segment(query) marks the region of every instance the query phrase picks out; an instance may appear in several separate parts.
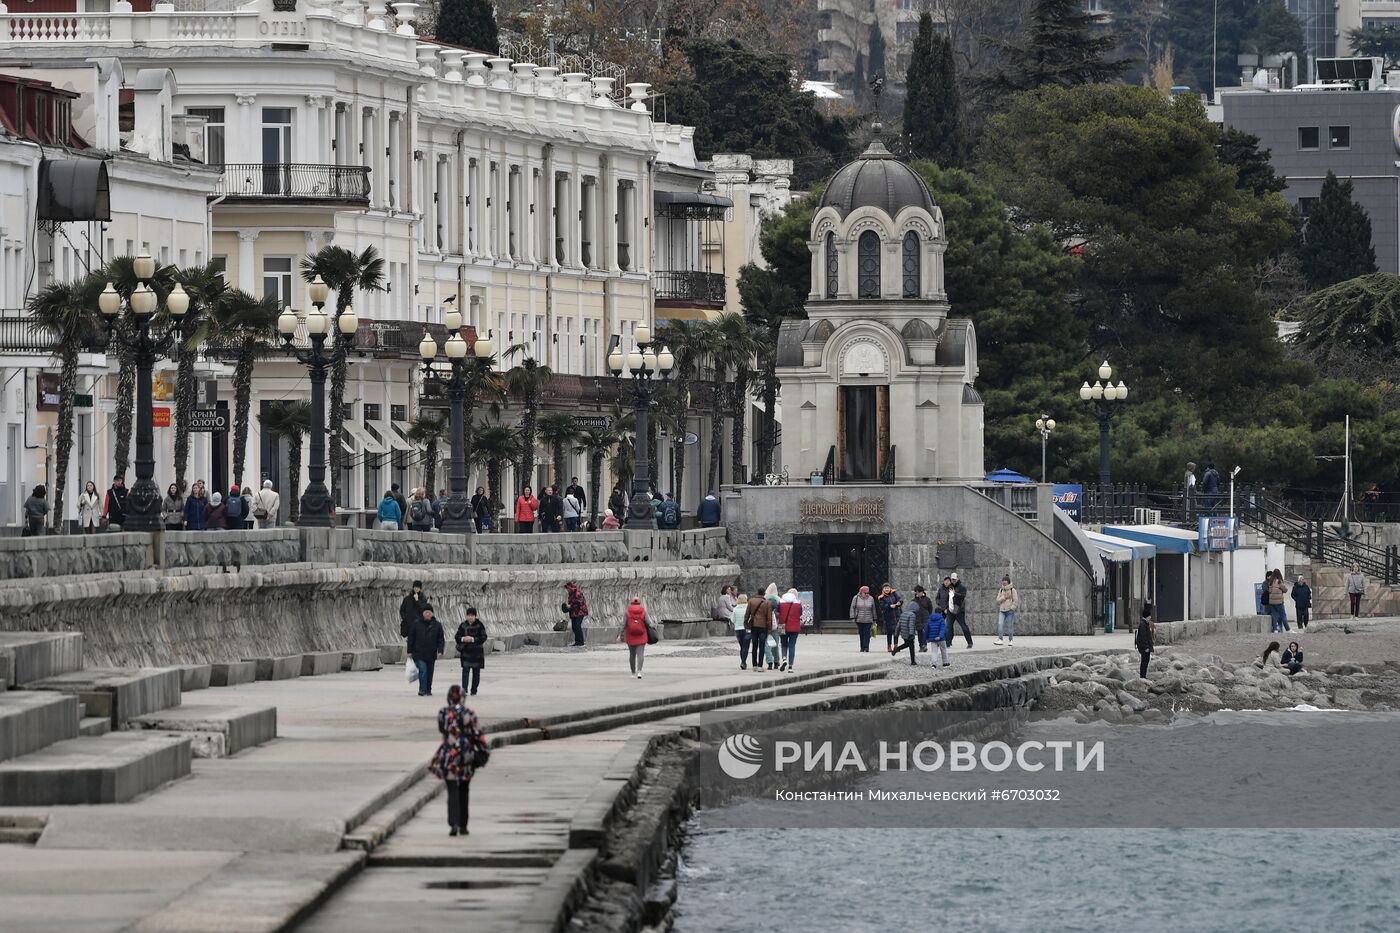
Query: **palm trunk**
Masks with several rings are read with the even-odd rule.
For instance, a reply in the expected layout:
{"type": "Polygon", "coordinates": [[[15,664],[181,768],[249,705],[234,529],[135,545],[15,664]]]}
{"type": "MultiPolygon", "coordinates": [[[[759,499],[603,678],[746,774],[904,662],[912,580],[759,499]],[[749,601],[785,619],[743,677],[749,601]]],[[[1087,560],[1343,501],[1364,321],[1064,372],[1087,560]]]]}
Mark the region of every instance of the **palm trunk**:
{"type": "Polygon", "coordinates": [[[298,521],[300,509],[300,497],[297,491],[301,489],[300,477],[301,467],[302,440],[299,433],[294,433],[288,439],[289,456],[288,473],[290,496],[290,508],[289,515],[290,521],[294,524],[298,521]]]}
{"type": "Polygon", "coordinates": [[[776,444],[776,425],[775,412],[778,381],[776,374],[776,354],[770,352],[765,358],[762,379],[762,399],[764,404],[758,453],[759,461],[757,471],[760,476],[766,475],[773,472],[774,451],[776,444]]]}
{"type": "Polygon", "coordinates": [[[554,442],[552,452],[552,465],[554,472],[554,484],[557,490],[562,485],[563,477],[565,470],[565,459],[564,446],[562,442],[554,442]]]}
{"type": "Polygon", "coordinates": [[[64,345],[61,355],[61,385],[55,444],[55,473],[53,509],[52,515],[54,523],[63,523],[64,495],[73,441],[73,422],[78,373],[78,343],[73,341],[64,345]]]}
{"type": "Polygon", "coordinates": [[[603,459],[603,451],[595,450],[590,457],[590,488],[589,486],[591,520],[596,528],[598,520],[598,501],[601,485],[601,474],[603,459]]]}
{"type": "MultiPolygon", "coordinates": [[[[487,460],[488,489],[493,509],[501,502],[502,461],[497,458],[491,458],[487,460]]],[[[493,512],[493,523],[494,521],[494,510],[493,512]]]]}
{"type": "Polygon", "coordinates": [[[522,422],[520,431],[521,445],[519,468],[520,475],[516,479],[517,488],[527,484],[534,488],[534,480],[536,429],[538,414],[538,394],[532,393],[525,398],[522,422]]]}
{"type": "Polygon", "coordinates": [[[648,419],[648,435],[646,440],[648,447],[651,492],[659,488],[661,478],[659,460],[659,427],[656,416],[648,419]]]}
{"type": "Polygon", "coordinates": [[[720,470],[723,454],[723,403],[726,387],[717,371],[712,385],[710,442],[710,454],[707,472],[707,490],[715,490],[719,489],[720,470]]]}
{"type": "MultiPolygon", "coordinates": [[[[130,464],[132,434],[134,415],[134,405],[137,376],[133,351],[127,348],[126,342],[122,341],[118,349],[119,369],[113,425],[116,436],[114,444],[114,475],[125,475],[130,464]]],[[[118,324],[125,338],[131,335],[133,325],[129,313],[118,324]]]]}
{"type": "Polygon", "coordinates": [[[679,420],[678,432],[672,445],[673,485],[672,494],[678,504],[682,501],[684,486],[685,462],[685,446],[686,420],[684,412],[679,420]]]}
{"type": "MultiPolygon", "coordinates": [[[[234,420],[233,475],[234,484],[242,485],[250,420],[251,384],[258,340],[247,336],[240,347],[233,377],[235,407],[234,420]]],[[[293,486],[293,492],[300,487],[293,486]]]]}
{"type": "Polygon", "coordinates": [[[425,483],[430,498],[436,494],[436,472],[438,460],[438,443],[436,438],[430,438],[426,443],[426,449],[425,453],[427,460],[425,467],[425,483]]]}
{"type": "Polygon", "coordinates": [[[344,453],[340,439],[343,422],[343,408],[348,366],[347,359],[348,353],[336,322],[352,301],[353,293],[350,287],[337,290],[336,319],[331,325],[335,327],[334,348],[334,359],[331,370],[329,408],[327,415],[327,438],[331,496],[332,502],[338,509],[346,506],[341,500],[341,476],[344,453]]]}
{"type": "Polygon", "coordinates": [[[731,387],[731,482],[740,483],[745,481],[743,460],[745,452],[748,391],[748,369],[741,368],[736,374],[735,380],[731,387]]]}
{"type": "Polygon", "coordinates": [[[183,495],[187,489],[186,478],[189,457],[190,435],[189,426],[196,400],[197,386],[194,370],[196,351],[184,345],[182,340],[178,353],[176,389],[174,454],[175,480],[179,492],[183,495]]]}

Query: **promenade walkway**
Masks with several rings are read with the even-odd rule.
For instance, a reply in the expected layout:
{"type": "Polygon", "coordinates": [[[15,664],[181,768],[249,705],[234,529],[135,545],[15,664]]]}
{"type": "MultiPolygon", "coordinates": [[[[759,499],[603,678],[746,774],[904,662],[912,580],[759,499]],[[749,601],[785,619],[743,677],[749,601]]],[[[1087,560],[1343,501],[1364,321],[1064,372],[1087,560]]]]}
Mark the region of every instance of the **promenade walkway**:
{"type": "MultiPolygon", "coordinates": [[[[437,783],[422,773],[436,740],[435,713],[458,668],[455,662],[440,663],[434,699],[418,698],[399,668],[222,688],[221,702],[277,705],[279,739],[229,758],[196,760],[192,776],[126,805],[50,808],[47,827],[37,846],[0,845],[0,913],[5,931],[258,931],[283,929],[297,921],[307,930],[441,930],[469,907],[472,930],[544,930],[587,848],[570,845],[570,834],[598,815],[598,786],[634,769],[639,737],[707,709],[739,702],[744,710],[791,708],[832,692],[863,690],[893,667],[884,653],[859,655],[852,636],[803,638],[798,675],[740,672],[735,653],[715,653],[726,641],[664,643],[649,649],[645,679],[630,678],[621,645],[576,652],[525,651],[491,656],[475,709],[490,734],[519,743],[500,748],[473,787],[470,837],[449,838],[437,783]]],[[[1127,648],[1130,635],[1018,638],[1016,656],[1127,648]]],[[[982,638],[976,650],[954,649],[952,674],[995,664],[1009,655],[982,638]]]]}

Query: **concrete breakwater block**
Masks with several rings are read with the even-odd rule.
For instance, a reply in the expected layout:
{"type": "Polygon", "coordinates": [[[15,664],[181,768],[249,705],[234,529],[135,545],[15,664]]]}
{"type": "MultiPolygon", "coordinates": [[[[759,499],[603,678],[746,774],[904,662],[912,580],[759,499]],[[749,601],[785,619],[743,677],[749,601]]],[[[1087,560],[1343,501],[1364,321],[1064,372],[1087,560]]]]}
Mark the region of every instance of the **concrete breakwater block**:
{"type": "Polygon", "coordinates": [[[211,684],[212,672],[212,664],[190,664],[176,666],[181,675],[181,692],[189,692],[208,688],[211,684]]]}
{"type": "Polygon", "coordinates": [[[0,694],[0,761],[10,760],[60,741],[76,737],[78,733],[79,715],[79,701],[76,696],[42,691],[11,691],[0,694]]]}
{"type": "Polygon", "coordinates": [[[0,676],[11,685],[23,685],[35,681],[81,670],[83,666],[83,637],[80,632],[64,633],[0,631],[0,676]]]}
{"type": "Polygon", "coordinates": [[[14,761],[0,763],[0,804],[7,806],[43,806],[120,803],[128,801],[167,782],[189,774],[192,754],[190,738],[142,734],[138,732],[114,732],[103,736],[68,739],[32,753],[14,761]]]}
{"type": "Polygon", "coordinates": [[[300,676],[302,672],[302,655],[279,656],[247,659],[254,662],[256,666],[256,680],[279,680],[295,678],[300,676]]]}
{"type": "Polygon", "coordinates": [[[234,662],[216,662],[210,665],[211,669],[210,685],[218,687],[231,686],[253,682],[256,678],[256,661],[236,661],[234,662]]]}
{"type": "Polygon", "coordinates": [[[199,758],[219,758],[236,754],[241,750],[259,745],[276,737],[276,708],[272,706],[229,706],[213,704],[190,705],[137,717],[128,723],[130,728],[186,735],[191,739],[193,756],[199,758]]]}
{"type": "Polygon", "coordinates": [[[302,654],[300,673],[303,676],[316,676],[340,672],[342,667],[342,652],[315,652],[302,654]]]}
{"type": "Polygon", "coordinates": [[[565,647],[573,643],[572,631],[556,632],[546,632],[524,633],[524,644],[547,647],[565,647]]]}
{"type": "Polygon", "coordinates": [[[406,656],[406,647],[405,643],[399,643],[395,644],[389,644],[379,645],[378,649],[381,661],[384,665],[403,664],[406,656]]]}
{"type": "Polygon", "coordinates": [[[181,672],[174,668],[108,669],[97,668],[70,673],[37,682],[31,686],[37,690],[48,690],[76,694],[85,707],[89,716],[106,716],[117,729],[133,717],[179,705],[181,701],[181,672]]]}
{"type": "Polygon", "coordinates": [[[340,653],[342,671],[370,671],[382,669],[384,663],[381,656],[381,651],[375,647],[368,649],[357,649],[340,653]]]}

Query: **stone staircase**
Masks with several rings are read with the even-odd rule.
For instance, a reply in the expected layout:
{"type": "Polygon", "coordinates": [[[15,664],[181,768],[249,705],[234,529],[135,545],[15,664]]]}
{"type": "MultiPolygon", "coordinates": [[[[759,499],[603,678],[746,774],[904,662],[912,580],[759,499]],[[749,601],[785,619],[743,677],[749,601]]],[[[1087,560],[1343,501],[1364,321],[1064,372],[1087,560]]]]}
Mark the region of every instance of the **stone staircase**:
{"type": "MultiPolygon", "coordinates": [[[[1328,566],[1313,566],[1309,572],[1313,595],[1313,617],[1318,619],[1350,616],[1350,604],[1346,593],[1345,580],[1349,570],[1343,568],[1328,566]]],[[[1361,616],[1368,617],[1400,616],[1400,587],[1384,585],[1373,577],[1368,576],[1367,588],[1361,604],[1361,616]]]]}

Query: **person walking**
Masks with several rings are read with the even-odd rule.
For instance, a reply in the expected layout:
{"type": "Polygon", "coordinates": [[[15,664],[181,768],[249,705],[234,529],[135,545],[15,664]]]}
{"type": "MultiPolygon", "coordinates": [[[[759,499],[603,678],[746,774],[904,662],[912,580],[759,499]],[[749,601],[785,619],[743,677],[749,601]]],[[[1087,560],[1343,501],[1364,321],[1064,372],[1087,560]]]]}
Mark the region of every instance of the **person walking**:
{"type": "Polygon", "coordinates": [[[1281,665],[1291,675],[1295,675],[1304,671],[1304,658],[1303,653],[1298,642],[1292,641],[1282,655],[1280,661],[1281,665]]]}
{"type": "Polygon", "coordinates": [[[226,507],[220,493],[216,491],[211,496],[208,504],[205,508],[204,520],[206,530],[225,530],[228,526],[226,507]]]}
{"type": "Polygon", "coordinates": [[[859,653],[869,653],[872,628],[879,614],[879,607],[875,598],[871,596],[869,586],[862,585],[851,601],[849,616],[857,628],[859,640],[859,653]]]}
{"type": "Polygon", "coordinates": [[[563,500],[553,485],[546,486],[539,502],[538,514],[541,533],[555,533],[564,531],[564,507],[563,500]]]}
{"type": "Polygon", "coordinates": [[[418,670],[419,696],[431,696],[434,671],[436,659],[440,657],[445,647],[444,631],[440,622],[435,618],[431,605],[425,604],[419,617],[410,629],[408,637],[408,653],[418,670]]]}
{"type": "Polygon", "coordinates": [[[397,530],[403,530],[406,526],[408,511],[408,505],[407,500],[402,493],[400,484],[396,483],[392,483],[390,493],[400,509],[400,518],[397,530]]]}
{"type": "Polygon", "coordinates": [[[663,529],[671,530],[678,529],[681,524],[681,509],[673,494],[667,493],[659,509],[658,526],[663,529]]]}
{"type": "Polygon", "coordinates": [[[802,608],[796,588],[790,588],[780,599],[778,620],[781,631],[781,658],[779,671],[795,671],[795,652],[797,641],[801,630],[802,608]]]}
{"type": "Polygon", "coordinates": [[[197,480],[191,487],[190,495],[186,497],[183,512],[184,527],[188,530],[206,530],[209,501],[205,491],[205,483],[201,480],[197,480]]]}
{"type": "MultiPolygon", "coordinates": [[[[493,512],[490,499],[485,488],[479,486],[470,501],[473,519],[476,531],[482,533],[491,531],[493,526],[493,512]]],[[[445,512],[445,504],[441,507],[445,512]]],[[[441,498],[445,502],[446,496],[441,498]]]]}
{"type": "Polygon", "coordinates": [[[925,624],[925,639],[931,650],[935,649],[940,659],[936,662],[931,656],[931,664],[937,665],[941,663],[942,668],[950,666],[945,639],[945,629],[947,622],[943,614],[935,608],[928,618],[925,624]]]}
{"type": "Polygon", "coordinates": [[[913,590],[916,616],[916,628],[920,652],[925,653],[930,650],[925,638],[926,621],[936,609],[934,604],[924,587],[920,584],[913,590]]]}
{"type": "Polygon", "coordinates": [[[1286,605],[1287,591],[1281,571],[1276,569],[1271,573],[1267,590],[1268,603],[1271,619],[1271,632],[1290,631],[1286,615],[1286,605]]]}
{"type": "Polygon", "coordinates": [[[1355,618],[1359,617],[1362,598],[1366,591],[1367,583],[1365,575],[1361,573],[1359,563],[1353,561],[1351,571],[1345,579],[1345,589],[1349,599],[1351,616],[1355,618]]]}
{"type": "Polygon", "coordinates": [[[627,499],[620,484],[614,486],[608,500],[607,508],[619,525],[625,523],[627,511],[627,499]]]}
{"type": "Polygon", "coordinates": [[[891,662],[896,661],[907,646],[909,650],[910,662],[911,666],[917,666],[917,657],[916,653],[920,626],[918,622],[919,606],[917,600],[911,600],[902,607],[896,629],[898,640],[891,653],[891,662]]]}
{"type": "Polygon", "coordinates": [[[398,530],[403,519],[403,513],[392,491],[386,491],[377,508],[376,515],[380,525],[380,529],[391,531],[398,530]]]}
{"type": "Polygon", "coordinates": [[[966,619],[966,586],[960,581],[958,573],[954,572],[948,576],[949,586],[948,611],[946,615],[949,623],[945,641],[950,647],[953,636],[953,623],[956,622],[966,640],[966,647],[970,649],[973,645],[973,640],[966,619]]]}
{"type": "Polygon", "coordinates": [[[427,532],[432,530],[432,512],[430,503],[427,496],[427,490],[422,487],[416,487],[408,504],[407,518],[409,529],[418,532],[427,532]]]}
{"type": "Polygon", "coordinates": [[[515,502],[514,517],[516,533],[532,533],[534,529],[534,523],[539,505],[539,500],[533,495],[531,486],[525,485],[515,502]]]}
{"type": "Polygon", "coordinates": [[[280,494],[274,490],[271,479],[265,479],[254,498],[253,511],[253,516],[258,522],[258,527],[262,529],[268,529],[276,527],[280,513],[280,494]]]}
{"type": "Polygon", "coordinates": [[[619,638],[625,642],[628,648],[630,672],[638,679],[642,678],[645,651],[648,641],[647,614],[639,596],[633,596],[626,611],[623,630],[619,638]]]}
{"type": "Polygon", "coordinates": [[[1214,510],[1219,501],[1221,484],[1221,477],[1213,462],[1208,461],[1207,466],[1202,478],[1201,487],[1202,504],[1205,508],[1214,510]]]}
{"type": "Polygon", "coordinates": [[[40,484],[33,487],[31,494],[26,500],[23,507],[25,522],[21,536],[44,536],[47,529],[47,518],[52,508],[47,499],[46,489],[44,485],[40,484]]]}
{"type": "Polygon", "coordinates": [[[125,509],[128,490],[125,486],[123,475],[116,475],[105,497],[102,512],[103,524],[107,526],[116,525],[120,529],[125,524],[125,509]]]}
{"type": "Polygon", "coordinates": [[[605,510],[605,516],[602,525],[602,530],[617,530],[621,528],[621,524],[613,509],[609,508],[605,510]]]}
{"type": "Polygon", "coordinates": [[[399,611],[400,617],[400,636],[407,639],[415,621],[421,617],[423,608],[430,605],[420,580],[414,580],[411,589],[401,602],[399,611]]]}
{"type": "Polygon", "coordinates": [[[566,492],[562,500],[562,508],[564,525],[566,532],[574,532],[578,531],[580,520],[583,513],[581,504],[572,492],[566,492]]]}
{"type": "Polygon", "coordinates": [[[1300,630],[1306,632],[1310,619],[1310,613],[1312,602],[1312,590],[1305,577],[1299,574],[1291,591],[1291,596],[1294,601],[1297,621],[1300,630]]]}
{"type": "Polygon", "coordinates": [[[1196,510],[1197,478],[1195,472],[1197,467],[1195,462],[1187,462],[1183,485],[1183,501],[1188,515],[1194,515],[1196,510]]]}
{"type": "Polygon", "coordinates": [[[698,507],[696,514],[698,523],[702,527],[715,527],[719,525],[721,518],[721,505],[714,491],[710,490],[698,507]]]}
{"type": "Polygon", "coordinates": [[[1008,646],[1014,642],[1014,631],[1016,615],[1019,604],[1019,595],[1008,576],[1003,576],[996,598],[998,610],[998,633],[994,644],[1002,645],[1004,635],[1008,646]]]}
{"type": "Polygon", "coordinates": [[[741,670],[747,670],[750,638],[750,633],[745,626],[745,618],[747,611],[749,598],[747,594],[739,594],[736,599],[735,605],[731,612],[730,620],[739,646],[739,654],[741,662],[741,670]]]}
{"type": "Polygon", "coordinates": [[[251,486],[246,485],[241,488],[243,527],[244,529],[251,530],[253,527],[254,494],[251,486]]]}
{"type": "Polygon", "coordinates": [[[574,639],[573,647],[581,647],[585,646],[584,625],[589,613],[588,604],[585,595],[576,582],[571,580],[565,583],[566,597],[562,610],[568,615],[574,639]]]}
{"type": "Polygon", "coordinates": [[[903,602],[901,596],[894,586],[884,582],[879,599],[880,623],[887,641],[887,653],[893,654],[897,636],[897,630],[903,602]]]}
{"type": "Polygon", "coordinates": [[[162,501],[162,521],[166,531],[177,531],[183,529],[185,498],[179,494],[178,486],[171,482],[162,501]]]}
{"type": "Polygon", "coordinates": [[[226,528],[230,530],[242,530],[244,526],[244,519],[246,514],[244,510],[245,501],[242,496],[239,486],[233,485],[224,499],[223,504],[225,510],[226,528]]]}
{"type": "Polygon", "coordinates": [[[451,836],[468,835],[469,801],[470,784],[476,772],[488,763],[490,752],[488,740],[480,729],[474,711],[464,705],[462,687],[454,683],[448,691],[447,705],[438,712],[438,726],[442,739],[429,765],[429,772],[446,783],[447,813],[451,836]]]}
{"type": "Polygon", "coordinates": [[[465,610],[465,618],[454,635],[454,641],[462,669],[461,687],[473,696],[477,695],[484,666],[485,650],[485,643],[488,636],[486,628],[480,620],[476,608],[470,607],[465,610]]]}
{"type": "Polygon", "coordinates": [[[1135,646],[1140,655],[1139,678],[1146,678],[1150,659],[1154,649],[1154,634],[1152,620],[1152,607],[1150,603],[1145,603],[1142,610],[1142,614],[1135,635],[1135,646]]]}
{"type": "Polygon", "coordinates": [[[573,496],[578,505],[578,511],[580,516],[586,513],[587,505],[587,496],[584,488],[580,483],[578,477],[573,477],[564,492],[564,496],[573,496]]]}
{"type": "Polygon", "coordinates": [[[745,610],[744,627],[749,633],[753,669],[762,672],[768,637],[773,626],[774,614],[772,606],[764,595],[758,593],[749,600],[745,610]]]}
{"type": "Polygon", "coordinates": [[[88,480],[77,501],[79,530],[84,534],[91,534],[96,532],[100,526],[102,497],[92,480],[88,480]]]}

